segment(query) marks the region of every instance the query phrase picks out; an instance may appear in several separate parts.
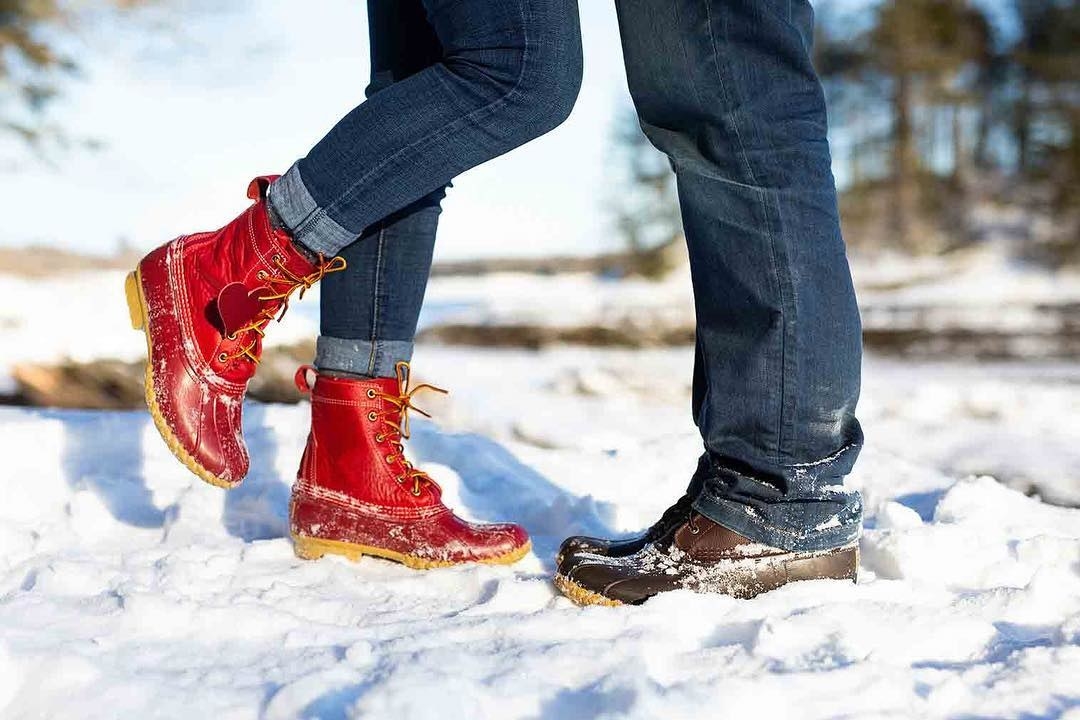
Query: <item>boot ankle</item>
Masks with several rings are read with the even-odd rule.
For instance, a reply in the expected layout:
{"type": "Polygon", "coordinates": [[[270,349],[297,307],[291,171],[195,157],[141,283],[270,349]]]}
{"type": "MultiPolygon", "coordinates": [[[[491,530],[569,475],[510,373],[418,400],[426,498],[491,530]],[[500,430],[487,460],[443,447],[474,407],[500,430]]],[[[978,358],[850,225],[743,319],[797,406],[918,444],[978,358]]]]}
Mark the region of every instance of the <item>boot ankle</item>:
{"type": "Polygon", "coordinates": [[[299,241],[290,236],[290,241],[295,249],[306,259],[313,265],[318,265],[322,258],[321,254],[311,249],[299,241]]]}

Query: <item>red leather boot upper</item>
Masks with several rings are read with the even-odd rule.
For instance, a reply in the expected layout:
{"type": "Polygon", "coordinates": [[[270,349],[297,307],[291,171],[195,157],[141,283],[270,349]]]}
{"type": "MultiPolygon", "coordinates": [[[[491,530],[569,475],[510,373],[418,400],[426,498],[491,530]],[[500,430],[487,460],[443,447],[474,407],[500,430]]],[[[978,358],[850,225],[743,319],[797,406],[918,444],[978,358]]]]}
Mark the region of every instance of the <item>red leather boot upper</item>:
{"type": "Polygon", "coordinates": [[[149,350],[147,380],[152,384],[151,409],[165,440],[186,465],[208,482],[227,487],[241,482],[250,464],[242,436],[241,417],[243,396],[258,364],[267,323],[284,312],[294,290],[306,290],[326,273],[344,268],[343,259],[313,264],[295,249],[286,233],[271,227],[267,216],[265,194],[273,177],[260,177],[250,183],[247,196],[255,201],[244,213],[220,230],[180,237],[153,251],[139,263],[138,279],[143,301],[149,350]]]}
{"type": "MultiPolygon", "coordinates": [[[[525,553],[529,545],[528,534],[514,524],[484,525],[463,521],[442,503],[440,486],[406,460],[401,442],[408,437],[408,411],[417,409],[411,403],[413,394],[429,385],[408,386],[408,365],[400,362],[397,377],[368,380],[336,378],[319,374],[311,392],[312,426],[290,505],[292,532],[297,539],[314,538],[363,546],[363,552],[406,561],[417,559],[423,562],[408,564],[423,567],[471,562],[509,562],[525,553]]],[[[314,370],[306,366],[297,373],[297,384],[303,391],[308,388],[306,374],[314,370]]]]}

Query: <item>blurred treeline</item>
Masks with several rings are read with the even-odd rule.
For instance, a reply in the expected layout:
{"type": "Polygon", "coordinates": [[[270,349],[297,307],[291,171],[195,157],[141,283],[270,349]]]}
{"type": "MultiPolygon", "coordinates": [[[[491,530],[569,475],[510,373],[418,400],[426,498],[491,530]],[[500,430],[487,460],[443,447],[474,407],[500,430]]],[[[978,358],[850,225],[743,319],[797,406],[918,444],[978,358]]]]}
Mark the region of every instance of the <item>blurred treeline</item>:
{"type": "Polygon", "coordinates": [[[828,96],[835,166],[841,185],[846,236],[852,246],[922,253],[942,252],[992,236],[1012,239],[1019,254],[1054,265],[1080,262],[1080,4],[1072,0],[887,0],[859,8],[834,0],[817,3],[816,63],[828,96]]]}
{"type": "MultiPolygon", "coordinates": [[[[829,107],[830,131],[846,241],[862,252],[894,251],[909,254],[939,254],[987,241],[1003,242],[1007,254],[1053,267],[1080,264],[1080,4],[1073,0],[822,0],[816,3],[815,64],[823,82],[829,107]]],[[[680,245],[681,233],[672,174],[664,158],[651,148],[628,107],[616,122],[613,165],[622,174],[609,202],[616,226],[628,248],[642,257],[640,274],[661,275],[668,269],[672,255],[657,253],[658,248],[680,245]]]]}
{"type": "Polygon", "coordinates": [[[61,128],[43,124],[40,111],[58,93],[62,79],[78,70],[78,63],[69,46],[65,48],[64,38],[95,13],[131,9],[144,4],[149,4],[150,0],[86,0],[79,2],[64,0],[0,0],[0,132],[15,134],[31,145],[36,145],[47,139],[63,141],[64,135],[61,128]]]}
{"type": "MultiPolygon", "coordinates": [[[[815,61],[826,90],[846,237],[852,246],[864,250],[895,250],[912,253],[939,253],[991,238],[1008,239],[1018,254],[1051,265],[1080,264],[1080,1],[1064,0],[818,0],[815,61]]],[[[40,110],[57,91],[58,79],[76,68],[76,60],[65,53],[63,39],[88,11],[133,8],[150,0],[0,0],[0,131],[13,132],[32,144],[63,137],[62,129],[42,126],[40,110]]],[[[629,114],[616,128],[617,164],[624,172],[613,207],[617,228],[631,250],[646,257],[644,274],[662,273],[673,257],[655,249],[679,243],[680,231],[668,167],[652,153],[629,114]]]]}

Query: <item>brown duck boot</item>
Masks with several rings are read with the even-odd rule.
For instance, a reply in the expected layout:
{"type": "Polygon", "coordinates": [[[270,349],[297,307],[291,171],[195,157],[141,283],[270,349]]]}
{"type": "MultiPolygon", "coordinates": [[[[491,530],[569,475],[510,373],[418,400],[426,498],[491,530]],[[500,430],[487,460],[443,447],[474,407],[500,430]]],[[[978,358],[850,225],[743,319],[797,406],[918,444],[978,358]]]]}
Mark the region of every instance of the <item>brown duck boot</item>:
{"type": "Polygon", "coordinates": [[[561,592],[579,605],[606,605],[639,604],[659,593],[681,589],[702,593],[719,593],[741,598],[750,598],[794,581],[818,579],[838,579],[855,581],[858,567],[858,548],[855,544],[817,552],[793,552],[756,543],[690,510],[686,520],[630,556],[614,557],[585,553],[569,555],[559,563],[554,581],[561,592]]]}

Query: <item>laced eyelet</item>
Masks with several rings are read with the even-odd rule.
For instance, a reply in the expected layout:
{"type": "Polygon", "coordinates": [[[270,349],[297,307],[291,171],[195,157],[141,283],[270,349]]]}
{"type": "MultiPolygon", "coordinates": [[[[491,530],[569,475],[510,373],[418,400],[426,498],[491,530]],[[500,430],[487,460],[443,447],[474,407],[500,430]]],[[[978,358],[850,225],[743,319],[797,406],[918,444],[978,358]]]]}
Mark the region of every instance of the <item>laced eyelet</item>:
{"type": "Polygon", "coordinates": [[[376,392],[373,388],[369,388],[366,393],[368,398],[371,399],[375,399],[376,397],[376,392]]]}
{"type": "Polygon", "coordinates": [[[404,484],[405,480],[405,476],[397,476],[396,475],[395,480],[398,484],[404,484]]]}
{"type": "Polygon", "coordinates": [[[411,492],[412,496],[418,497],[422,494],[422,490],[418,487],[414,487],[411,492]]]}
{"type": "MultiPolygon", "coordinates": [[[[280,283],[287,286],[274,289],[262,288],[271,292],[254,299],[260,302],[274,302],[273,312],[268,312],[269,308],[264,308],[257,314],[252,323],[242,328],[245,333],[254,332],[261,336],[265,336],[264,328],[272,319],[280,320],[288,309],[290,297],[299,289],[301,299],[304,293],[328,274],[344,270],[348,264],[341,257],[325,263],[320,257],[319,263],[310,274],[302,275],[294,273],[284,264],[284,256],[277,252],[273,257],[284,277],[280,279],[276,278],[277,273],[273,268],[257,270],[256,276],[262,280],[268,279],[274,283],[280,283]]],[[[218,362],[223,364],[242,359],[257,365],[260,363],[260,353],[256,350],[257,340],[251,345],[237,349],[236,353],[231,355],[223,352],[217,356],[218,362]]],[[[238,339],[238,331],[225,336],[231,341],[238,339]]]]}
{"type": "Polygon", "coordinates": [[[369,421],[374,422],[377,420],[377,414],[373,411],[369,412],[367,416],[369,421]]]}
{"type": "Polygon", "coordinates": [[[377,434],[375,438],[376,442],[381,443],[385,440],[385,436],[381,434],[377,434]]]}
{"type": "Polygon", "coordinates": [[[692,535],[696,535],[700,534],[701,530],[694,522],[692,518],[687,522],[688,529],[692,535]]]}

